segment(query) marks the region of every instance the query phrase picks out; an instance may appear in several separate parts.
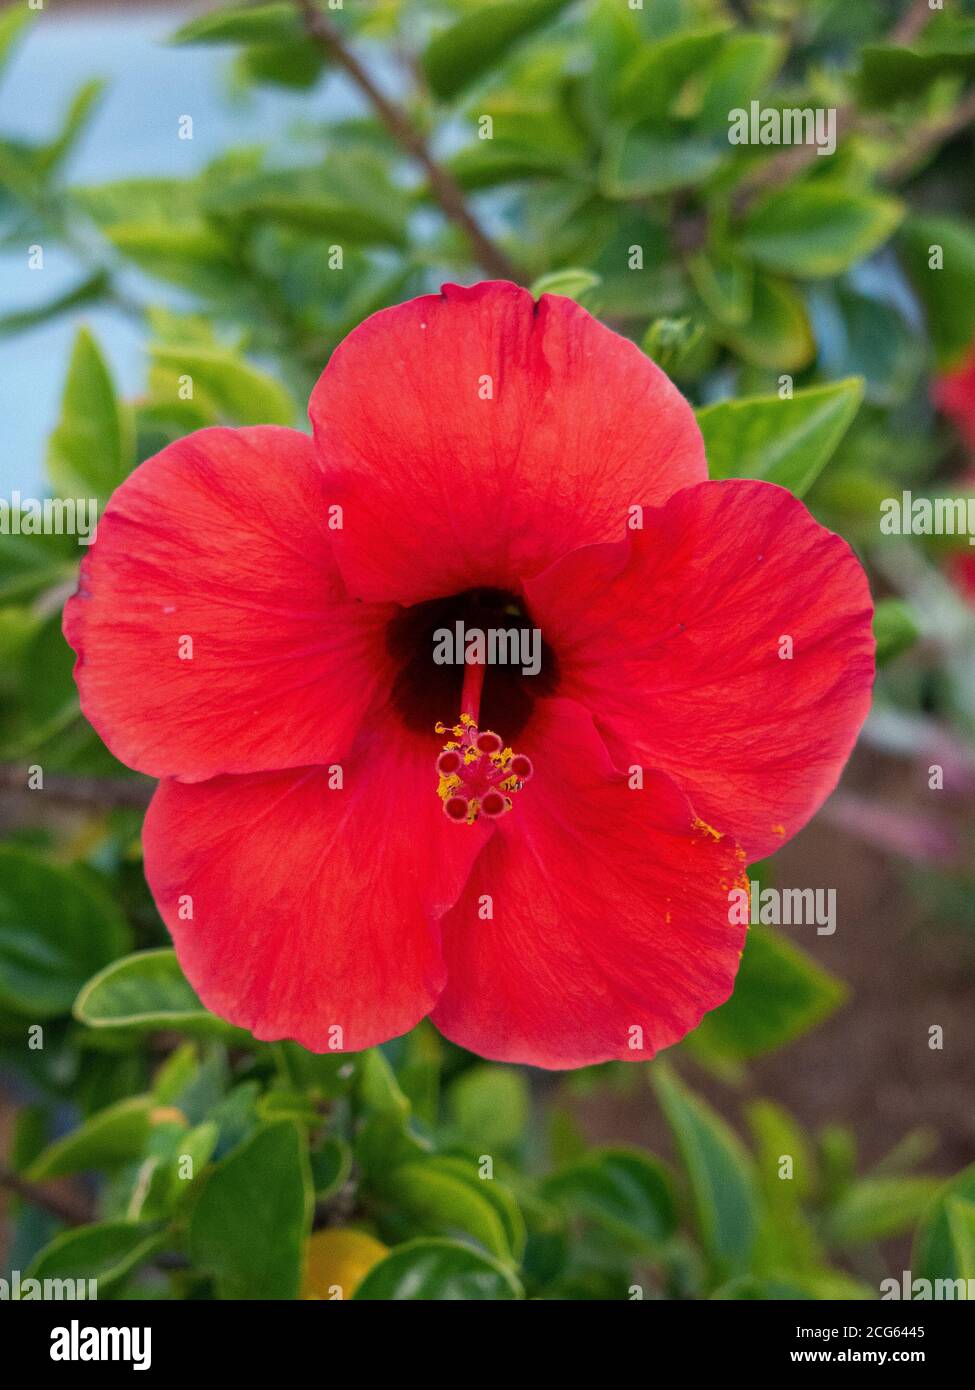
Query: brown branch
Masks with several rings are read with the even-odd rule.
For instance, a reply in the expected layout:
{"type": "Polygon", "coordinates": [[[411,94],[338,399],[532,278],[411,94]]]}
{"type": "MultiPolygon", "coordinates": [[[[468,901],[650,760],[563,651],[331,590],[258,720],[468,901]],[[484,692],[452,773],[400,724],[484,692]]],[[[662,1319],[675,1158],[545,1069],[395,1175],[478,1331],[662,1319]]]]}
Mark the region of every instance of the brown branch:
{"type": "Polygon", "coordinates": [[[891,32],[889,39],[890,43],[905,46],[911,44],[919,35],[932,17],[934,12],[931,7],[928,0],[914,0],[898,23],[891,32]]]}
{"type": "Polygon", "coordinates": [[[367,98],[384,126],[399,146],[417,162],[425,172],[431,192],[447,219],[464,232],[481,267],[492,277],[511,280],[519,280],[516,269],[505,253],[490,239],[468,206],[463,191],[448,171],[434,159],[423,136],[414,126],[406,112],[384,94],[356,56],[346,45],[340,31],[328,17],[317,8],[313,0],[297,0],[307,34],[325,56],[339,65],[367,98]]]}
{"type": "Polygon", "coordinates": [[[52,1193],[25,1179],[5,1163],[0,1163],[0,1185],[25,1201],[47,1212],[70,1227],[85,1224],[92,1220],[92,1214],[86,1205],[67,1195],[52,1193]]]}
{"type": "MultiPolygon", "coordinates": [[[[819,156],[819,147],[813,144],[795,146],[783,151],[742,182],[735,197],[734,210],[739,215],[748,210],[757,198],[796,177],[819,156]]],[[[926,0],[916,0],[889,34],[887,41],[890,45],[908,46],[921,32],[934,14],[926,0]]],[[[854,106],[848,104],[836,108],[836,143],[846,134],[852,133],[857,129],[854,106]]],[[[921,151],[935,144],[941,137],[933,133],[936,128],[930,127],[931,138],[921,151]]],[[[888,170],[887,181],[893,181],[898,176],[891,177],[888,170]]],[[[901,163],[908,167],[906,155],[901,163]]]]}
{"type": "Polygon", "coordinates": [[[975,90],[972,90],[954,110],[941,120],[920,128],[913,140],[909,141],[903,153],[884,170],[881,176],[885,182],[896,183],[910,175],[917,164],[936,148],[975,123],[975,90]]]}
{"type": "Polygon", "coordinates": [[[154,791],[154,784],[146,780],[95,777],[48,773],[44,774],[43,786],[33,790],[28,788],[25,767],[17,764],[0,764],[0,792],[11,791],[44,798],[64,806],[85,808],[110,809],[123,808],[146,809],[154,791]]]}

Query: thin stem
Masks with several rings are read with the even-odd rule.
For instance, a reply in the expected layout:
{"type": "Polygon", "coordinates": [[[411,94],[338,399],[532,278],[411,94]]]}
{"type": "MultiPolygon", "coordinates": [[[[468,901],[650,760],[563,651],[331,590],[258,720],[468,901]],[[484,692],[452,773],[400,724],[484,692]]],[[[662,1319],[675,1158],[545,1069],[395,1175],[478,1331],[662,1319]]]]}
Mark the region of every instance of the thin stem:
{"type": "Polygon", "coordinates": [[[0,1163],[0,1185],[24,1200],[48,1213],[69,1226],[75,1226],[88,1223],[92,1218],[92,1214],[85,1205],[65,1195],[51,1193],[24,1178],[5,1163],[0,1163]]]}
{"type": "Polygon", "coordinates": [[[45,773],[42,786],[34,790],[28,787],[25,766],[13,764],[0,764],[0,792],[8,791],[29,794],[64,806],[106,809],[124,808],[146,809],[152,796],[155,786],[147,780],[133,780],[45,773]]]}
{"type": "Polygon", "coordinates": [[[434,159],[422,134],[415,128],[406,112],[384,94],[356,56],[346,45],[341,33],[330,19],[316,7],[314,0],[297,0],[307,34],[323,53],[342,68],[367,98],[390,135],[424,169],[431,192],[447,219],[464,231],[481,266],[492,277],[518,281],[518,272],[507,256],[488,236],[468,206],[463,192],[450,173],[434,159]]]}
{"type": "Polygon", "coordinates": [[[921,160],[936,147],[946,142],[975,122],[975,89],[959,103],[954,110],[941,120],[920,129],[914,139],[908,143],[903,154],[883,171],[882,177],[885,182],[896,183],[909,176],[921,160]]]}

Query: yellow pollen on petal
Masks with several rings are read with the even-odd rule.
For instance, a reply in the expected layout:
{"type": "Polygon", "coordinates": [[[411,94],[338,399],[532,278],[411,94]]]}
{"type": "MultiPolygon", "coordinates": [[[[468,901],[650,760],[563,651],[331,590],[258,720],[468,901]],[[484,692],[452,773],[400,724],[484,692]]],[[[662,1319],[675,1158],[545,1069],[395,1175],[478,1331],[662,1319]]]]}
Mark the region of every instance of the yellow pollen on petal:
{"type": "Polygon", "coordinates": [[[719,841],[723,838],[723,834],[697,816],[693,817],[693,827],[701,833],[712,840],[719,841]]]}

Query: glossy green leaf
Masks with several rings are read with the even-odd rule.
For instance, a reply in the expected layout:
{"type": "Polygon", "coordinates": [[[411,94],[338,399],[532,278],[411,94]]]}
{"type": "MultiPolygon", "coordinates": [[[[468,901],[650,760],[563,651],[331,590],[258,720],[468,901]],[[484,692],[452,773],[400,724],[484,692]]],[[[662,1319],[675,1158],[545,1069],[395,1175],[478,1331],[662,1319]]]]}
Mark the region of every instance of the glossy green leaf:
{"type": "Polygon", "coordinates": [[[75,1130],[48,1146],[31,1164],[26,1175],[31,1181],[40,1181],[90,1169],[118,1165],[142,1156],[152,1127],[151,1113],[155,1104],[150,1096],[142,1096],[125,1099],[93,1115],[75,1130]]]}
{"type": "Polygon", "coordinates": [[[63,497],[97,497],[105,500],[129,472],[134,462],[130,416],[117,398],[106,363],[92,335],[83,327],[75,339],[62,402],[60,421],[50,439],[47,463],[49,476],[57,494],[63,497]]]}
{"type": "Polygon", "coordinates": [[[969,77],[975,75],[975,22],[962,20],[951,33],[933,26],[910,44],[867,44],[861,51],[856,87],[864,104],[875,106],[895,105],[906,100],[917,101],[931,84],[939,79],[952,76],[969,77]]]}
{"type": "Polygon", "coordinates": [[[593,1150],[546,1181],[543,1194],[558,1206],[600,1225],[628,1247],[655,1248],[673,1233],[677,1221],[670,1177],[655,1158],[637,1149],[614,1147],[593,1150]]]}
{"type": "Polygon", "coordinates": [[[767,269],[806,278],[836,276],[873,252],[891,236],[903,216],[903,206],[894,198],[851,190],[844,185],[815,182],[774,192],[746,216],[738,242],[742,250],[767,269]]]}
{"type": "Polygon", "coordinates": [[[698,127],[719,129],[726,136],[729,129],[729,114],[732,110],[745,108],[765,89],[780,66],[787,47],[779,36],[759,33],[745,33],[736,35],[727,40],[703,74],[701,94],[694,115],[698,127]]]}
{"type": "Polygon", "coordinates": [[[971,1165],[942,1185],[919,1224],[916,1232],[910,1266],[915,1277],[932,1281],[975,1277],[975,1270],[966,1268],[969,1256],[968,1237],[969,1230],[968,1213],[958,1211],[957,1204],[975,1204],[975,1165],[971,1165]]]}
{"type": "Polygon", "coordinates": [[[747,1271],[760,1221],[760,1204],[752,1163],[741,1142],[722,1119],[684,1086],[667,1065],[658,1060],[650,1066],[650,1079],[681,1156],[689,1184],[698,1234],[717,1274],[726,1276],[747,1271]]]}
{"type": "MultiPolygon", "coordinates": [[[[37,854],[9,845],[0,846],[0,1004],[35,1021],[69,1012],[77,992],[91,974],[128,947],[130,934],[123,918],[108,894],[89,876],[51,864],[37,854]]],[[[31,794],[43,796],[42,790],[31,794]]]]}
{"type": "Polygon", "coordinates": [[[954,1265],[958,1272],[956,1277],[966,1281],[966,1292],[975,1282],[975,1201],[965,1200],[955,1197],[948,1197],[945,1202],[945,1212],[954,1260],[954,1265]]]}
{"type": "Polygon", "coordinates": [[[807,366],[815,355],[815,343],[804,299],[799,291],[787,282],[762,274],[755,277],[750,318],[743,324],[716,328],[716,333],[749,364],[779,372],[793,372],[807,366]]]}
{"type": "Polygon", "coordinates": [[[368,1273],[353,1296],[356,1301],[385,1301],[424,1300],[449,1301],[493,1301],[523,1298],[523,1291],[513,1273],[503,1264],[487,1255],[455,1241],[434,1238],[413,1240],[397,1247],[368,1273]]]}
{"type": "Polygon", "coordinates": [[[444,1156],[432,1156],[395,1167],[384,1186],[384,1195],[396,1208],[398,1216],[405,1217],[418,1235],[469,1236],[499,1258],[510,1260],[518,1257],[524,1245],[524,1226],[519,1209],[507,1189],[493,1177],[480,1177],[478,1164],[471,1160],[444,1156]]]}
{"type": "MultiPolygon", "coordinates": [[[[24,1275],[24,1279],[86,1281],[92,1279],[97,1281],[98,1297],[103,1298],[109,1290],[151,1257],[163,1243],[163,1236],[150,1225],[119,1221],[112,1221],[76,1227],[61,1232],[37,1255],[24,1275]]],[[[87,1297],[87,1289],[80,1296],[87,1297]]],[[[61,1297],[69,1296],[66,1290],[61,1297]]]]}
{"type": "Polygon", "coordinates": [[[970,224],[948,216],[912,216],[905,223],[900,236],[900,243],[909,273],[925,309],[928,327],[942,369],[956,366],[969,350],[973,336],[971,304],[975,301],[975,231],[970,224]]]}
{"type": "Polygon", "coordinates": [[[173,1029],[192,1032],[224,1034],[234,1031],[231,1026],[205,1010],[182,973],[173,949],[161,948],[136,953],[116,961],[88,980],[75,1001],[74,1014],[79,1021],[94,1029],[173,1029]]]}
{"type": "Polygon", "coordinates": [[[442,99],[449,99],[457,95],[479,77],[500,63],[518,42],[554,19],[570,0],[499,0],[499,3],[487,4],[458,19],[432,39],[422,57],[422,64],[427,80],[435,94],[442,99]]]}
{"type": "Polygon", "coordinates": [[[410,1108],[408,1099],[404,1094],[386,1057],[379,1049],[368,1049],[358,1057],[358,1088],[362,1103],[367,1111],[404,1120],[409,1114],[410,1108]]]}
{"type": "MultiPolygon", "coordinates": [[[[7,666],[7,681],[10,697],[0,708],[0,758],[15,760],[23,766],[26,788],[28,764],[53,771],[49,758],[34,755],[49,740],[62,733],[78,716],[77,692],[73,678],[74,654],[64,641],[60,611],[38,619],[30,617],[18,636],[24,641],[7,666]]],[[[86,525],[91,529],[97,519],[94,507],[86,513],[86,525]]],[[[35,557],[39,560],[46,550],[43,546],[35,545],[35,557]]],[[[73,565],[70,572],[62,577],[73,581],[76,572],[73,565]]],[[[83,547],[77,547],[75,563],[85,552],[83,547]]],[[[43,788],[36,788],[36,795],[43,796],[43,788]]],[[[29,537],[34,543],[41,538],[29,537]]]]}
{"type": "Polygon", "coordinates": [[[601,191],[610,199],[630,199],[665,193],[704,181],[717,170],[727,152],[727,147],[710,136],[658,127],[655,123],[644,122],[609,130],[599,176],[601,191]]]}
{"type": "Polygon", "coordinates": [[[921,1177],[897,1176],[858,1179],[850,1185],[828,1215],[827,1229],[830,1240],[840,1245],[849,1245],[888,1238],[912,1230],[941,1187],[938,1179],[921,1177]]]}
{"type": "Polygon", "coordinates": [[[281,41],[300,36],[302,32],[301,20],[296,6],[286,0],[280,2],[247,6],[239,5],[207,12],[187,22],[170,37],[170,42],[176,44],[202,43],[208,44],[264,43],[281,41]]]}
{"type": "Polygon", "coordinates": [[[711,249],[688,257],[687,268],[696,289],[705,305],[720,323],[732,326],[747,323],[751,315],[754,280],[753,268],[750,263],[724,250],[711,249]]]}
{"type": "Polygon", "coordinates": [[[193,1263],[213,1275],[221,1299],[294,1299],[300,1288],[303,1248],[310,1227],[313,1197],[307,1152],[298,1128],[287,1121],[265,1127],[216,1166],[207,1177],[192,1211],[187,1241],[193,1263]]]}
{"type": "Polygon", "coordinates": [[[786,939],[781,932],[759,925],[751,925],[733,993],[727,1002],[707,1015],[686,1041],[690,1049],[704,1060],[723,1062],[748,1060],[794,1041],[829,1016],[846,998],[845,986],[818,966],[806,953],[786,939]]]}
{"type": "Polygon", "coordinates": [[[630,56],[616,82],[613,97],[614,110],[622,117],[635,121],[644,119],[662,121],[684,83],[718,52],[725,40],[728,24],[716,24],[710,26],[673,35],[642,46],[630,56]]]}
{"type": "Polygon", "coordinates": [[[9,6],[0,16],[0,76],[19,37],[34,17],[34,13],[24,6],[9,6]]]}
{"type": "Polygon", "coordinates": [[[807,491],[836,450],[858,410],[864,393],[861,379],[852,379],[797,391],[789,399],[776,396],[739,398],[701,409],[698,416],[712,478],[742,477],[757,478],[785,487],[800,497],[807,491]]]}
{"type": "Polygon", "coordinates": [[[564,296],[577,301],[581,300],[587,292],[600,284],[600,276],[583,269],[564,269],[551,272],[534,281],[529,290],[537,298],[546,293],[564,296]]]}
{"type": "Polygon", "coordinates": [[[168,369],[175,377],[190,377],[219,408],[225,420],[237,424],[266,424],[293,425],[297,407],[288,392],[272,377],[254,367],[235,354],[218,348],[211,349],[189,345],[184,347],[165,344],[152,347],[152,360],[158,366],[168,369]]]}

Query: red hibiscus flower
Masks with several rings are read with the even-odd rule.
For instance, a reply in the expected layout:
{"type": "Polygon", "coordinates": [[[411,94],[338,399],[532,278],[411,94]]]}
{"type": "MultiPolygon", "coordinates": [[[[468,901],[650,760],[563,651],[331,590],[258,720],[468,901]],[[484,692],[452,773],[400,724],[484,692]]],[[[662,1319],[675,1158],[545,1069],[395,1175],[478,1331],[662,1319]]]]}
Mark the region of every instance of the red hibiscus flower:
{"type": "MultiPolygon", "coordinates": [[[[935,382],[932,394],[935,405],[950,418],[970,451],[975,455],[975,343],[960,367],[939,377],[935,382]]],[[[975,605],[975,557],[967,552],[952,555],[947,564],[947,571],[958,591],[969,603],[975,605]]],[[[975,488],[975,469],[970,468],[961,484],[968,489],[975,488]]]]}
{"type": "Polygon", "coordinates": [[[650,359],[570,301],[492,282],[417,299],[369,318],[337,349],[310,399],[314,439],[284,428],[206,429],[169,447],[134,471],[109,503],[64,619],[85,714],[120,759],[160,779],[144,828],[146,876],[186,973],[208,1007],[264,1039],[293,1038],[312,1050],[364,1048],[406,1031],[427,1014],[448,1038],[487,1057],[558,1067],[653,1056],[730,995],[745,929],[729,922],[729,896],[747,861],[771,852],[805,823],[833,788],[867,710],[874,662],[866,576],[844,541],[822,529],[786,490],[754,481],[709,482],[693,411],[650,359]],[[474,629],[539,628],[543,645],[538,675],[512,665],[436,665],[434,635],[460,622],[474,629]]]}
{"type": "Polygon", "coordinates": [[[958,368],[939,377],[935,382],[932,394],[935,405],[952,420],[970,450],[975,451],[975,343],[964,360],[958,368]]]}

